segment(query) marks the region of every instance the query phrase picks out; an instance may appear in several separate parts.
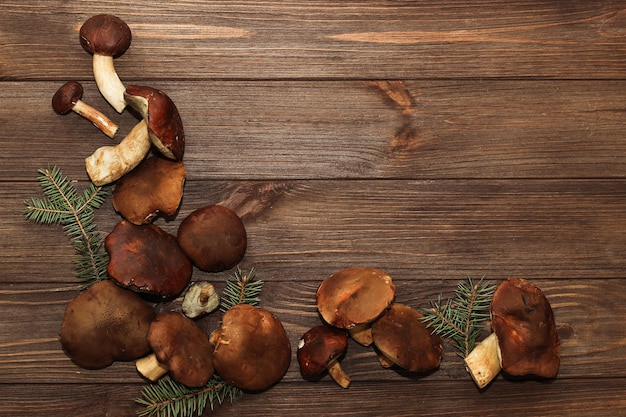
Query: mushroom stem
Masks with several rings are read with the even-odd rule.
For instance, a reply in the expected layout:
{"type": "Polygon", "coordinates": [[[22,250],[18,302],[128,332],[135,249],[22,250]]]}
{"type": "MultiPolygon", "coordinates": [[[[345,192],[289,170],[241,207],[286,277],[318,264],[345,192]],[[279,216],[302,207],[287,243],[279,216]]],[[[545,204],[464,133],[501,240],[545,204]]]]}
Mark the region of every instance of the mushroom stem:
{"type": "Polygon", "coordinates": [[[500,351],[498,339],[495,333],[492,333],[476,346],[464,360],[467,369],[478,387],[482,389],[490,383],[499,373],[501,369],[500,360],[500,351]]]}
{"type": "Polygon", "coordinates": [[[110,138],[113,138],[117,132],[119,126],[97,109],[87,104],[82,99],[75,102],[72,110],[79,115],[90,121],[99,129],[110,138]]]}
{"type": "Polygon", "coordinates": [[[345,372],[342,368],[337,360],[334,360],[327,368],[328,372],[331,377],[337,384],[343,388],[348,388],[351,383],[351,379],[345,372]]]}
{"type": "Polygon", "coordinates": [[[126,106],[124,95],[126,88],[120,79],[116,72],[112,56],[94,53],[93,58],[93,71],[95,80],[99,90],[103,96],[118,113],[122,113],[126,106]]]}
{"type": "Polygon", "coordinates": [[[358,325],[348,329],[349,336],[358,343],[364,346],[370,346],[373,342],[373,338],[371,328],[371,323],[366,323],[358,325]]]}
{"type": "Polygon", "coordinates": [[[139,359],[135,363],[137,371],[143,376],[153,382],[160,378],[168,372],[168,368],[158,361],[154,353],[139,359]]]}

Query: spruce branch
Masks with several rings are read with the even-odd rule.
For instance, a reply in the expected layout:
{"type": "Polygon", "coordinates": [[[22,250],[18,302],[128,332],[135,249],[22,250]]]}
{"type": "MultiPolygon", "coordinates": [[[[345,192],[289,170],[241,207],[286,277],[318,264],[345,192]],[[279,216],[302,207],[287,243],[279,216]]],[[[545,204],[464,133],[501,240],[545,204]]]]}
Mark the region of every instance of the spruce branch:
{"type": "Polygon", "coordinates": [[[255,279],[255,269],[251,268],[247,274],[244,274],[242,270],[237,267],[237,271],[230,278],[227,282],[221,299],[220,308],[221,312],[226,312],[231,307],[238,304],[245,304],[258,305],[260,301],[259,296],[263,285],[263,281],[255,279]]]}
{"type": "Polygon", "coordinates": [[[424,316],[422,320],[432,331],[444,338],[452,340],[460,356],[464,358],[472,351],[481,332],[484,324],[490,317],[490,303],[495,289],[495,285],[489,285],[483,281],[484,277],[476,283],[469,276],[467,281],[462,281],[458,284],[454,298],[444,301],[440,294],[436,301],[431,302],[431,308],[423,311],[424,316]]]}
{"type": "Polygon", "coordinates": [[[103,187],[97,187],[92,183],[80,194],[72,183],[57,166],[38,169],[39,176],[38,181],[43,191],[44,198],[33,197],[25,201],[25,215],[27,219],[39,224],[50,225],[58,224],[63,226],[63,230],[69,238],[75,249],[76,254],[74,262],[77,278],[86,286],[107,278],[106,268],[109,258],[107,253],[102,250],[104,240],[94,223],[95,211],[104,203],[109,191],[103,187]]]}

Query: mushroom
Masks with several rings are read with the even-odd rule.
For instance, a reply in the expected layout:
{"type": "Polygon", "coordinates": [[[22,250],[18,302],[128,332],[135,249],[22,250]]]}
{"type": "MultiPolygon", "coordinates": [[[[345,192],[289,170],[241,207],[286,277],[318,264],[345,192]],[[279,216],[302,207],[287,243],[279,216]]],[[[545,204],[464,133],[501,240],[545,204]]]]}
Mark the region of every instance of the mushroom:
{"type": "Polygon", "coordinates": [[[129,48],[132,38],[131,30],[125,22],[118,17],[108,14],[101,14],[90,17],[81,27],[79,33],[81,45],[85,50],[93,55],[93,72],[96,83],[102,95],[118,113],[122,113],[126,105],[124,97],[125,87],[119,78],[114,67],[113,59],[123,54],[129,48]]]}
{"type": "Polygon", "coordinates": [[[153,353],[136,361],[136,368],[140,374],[152,381],[156,381],[168,371],[173,379],[189,387],[199,387],[205,385],[214,373],[213,360],[213,349],[206,334],[198,327],[194,321],[177,312],[169,311],[158,315],[150,326],[147,338],[153,353]]]}
{"type": "Polygon", "coordinates": [[[343,388],[349,388],[352,379],[343,371],[338,359],[344,355],[347,349],[348,337],[345,331],[337,328],[323,325],[319,325],[312,328],[305,333],[299,341],[297,352],[297,357],[301,374],[306,380],[315,380],[321,377],[326,369],[331,377],[337,384],[343,388]]]}
{"type": "Polygon", "coordinates": [[[72,111],[88,120],[109,137],[113,138],[118,130],[118,126],[114,122],[101,112],[95,108],[82,101],[83,91],[82,85],[76,81],[68,81],[60,87],[52,97],[52,107],[55,112],[60,115],[64,115],[72,111]]]}
{"type": "Polygon", "coordinates": [[[119,180],[112,194],[112,201],[114,209],[121,214],[123,218],[134,224],[146,224],[151,222],[157,215],[162,214],[166,216],[171,216],[175,214],[182,198],[186,172],[182,161],[173,161],[154,155],[141,162],[137,167],[119,180]]]}
{"type": "Polygon", "coordinates": [[[192,263],[180,249],[174,237],[155,225],[135,225],[125,220],[121,220],[107,236],[104,243],[106,251],[111,255],[107,270],[109,277],[122,286],[138,292],[149,294],[162,298],[170,298],[182,292],[189,282],[192,274],[192,263]]]}
{"type": "Polygon", "coordinates": [[[553,312],[549,302],[542,291],[533,284],[523,279],[510,278],[505,280],[499,285],[494,293],[491,304],[491,325],[493,332],[475,347],[473,351],[465,358],[465,363],[472,377],[479,388],[483,388],[496,377],[500,370],[511,376],[533,376],[543,378],[553,378],[557,375],[560,363],[560,345],[553,312]]]}
{"type": "Polygon", "coordinates": [[[347,330],[351,337],[360,344],[367,346],[372,345],[371,323],[382,314],[384,310],[388,308],[395,296],[396,289],[392,282],[392,278],[385,272],[376,268],[360,267],[351,267],[334,273],[324,280],[319,286],[316,294],[318,311],[325,322],[333,326],[347,330]]]}
{"type": "Polygon", "coordinates": [[[179,226],[177,236],[179,244],[182,249],[192,261],[195,266],[204,271],[217,272],[229,269],[238,264],[244,256],[247,246],[247,236],[245,227],[241,219],[231,210],[221,205],[210,205],[195,210],[184,219],[179,226]]]}
{"type": "Polygon", "coordinates": [[[206,281],[200,281],[190,285],[185,294],[182,304],[182,310],[185,315],[190,318],[197,318],[215,311],[220,306],[220,297],[212,284],[206,281]]]}
{"type": "Polygon", "coordinates": [[[154,308],[132,291],[121,288],[108,279],[96,283],[70,301],[66,307],[60,333],[60,341],[63,349],[75,364],[85,369],[102,369],[117,361],[126,361],[135,360],[150,352],[150,348],[146,339],[150,325],[156,316],[154,308]]]}
{"type": "Polygon", "coordinates": [[[267,389],[282,379],[289,367],[291,356],[291,347],[289,339],[280,320],[267,310],[247,304],[239,304],[230,308],[224,313],[221,327],[212,332],[210,338],[211,343],[214,347],[214,367],[216,372],[226,381],[242,390],[259,391],[267,389]]]}
{"type": "Polygon", "coordinates": [[[421,373],[431,371],[439,366],[443,357],[443,342],[441,337],[428,330],[421,319],[423,315],[415,309],[401,303],[394,303],[371,326],[373,341],[378,353],[382,366],[387,368],[395,365],[412,372],[417,372],[421,373]]]}

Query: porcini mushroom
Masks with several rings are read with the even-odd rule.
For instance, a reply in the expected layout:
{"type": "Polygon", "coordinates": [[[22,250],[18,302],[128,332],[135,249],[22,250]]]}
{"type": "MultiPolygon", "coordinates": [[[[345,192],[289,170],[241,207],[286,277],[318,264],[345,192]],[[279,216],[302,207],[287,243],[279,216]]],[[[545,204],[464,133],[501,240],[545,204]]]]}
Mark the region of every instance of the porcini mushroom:
{"type": "Polygon", "coordinates": [[[182,310],[185,315],[190,318],[197,318],[215,311],[220,306],[220,297],[212,284],[206,281],[202,281],[191,284],[185,293],[182,304],[182,310]]]}
{"type": "Polygon", "coordinates": [[[303,335],[299,341],[297,352],[297,358],[301,374],[306,380],[315,380],[320,378],[323,374],[325,370],[337,384],[343,388],[349,388],[352,379],[345,373],[338,360],[346,353],[348,342],[348,337],[345,330],[340,329],[323,325],[319,325],[311,328],[303,335]]]}
{"type": "Polygon", "coordinates": [[[244,256],[247,246],[247,236],[245,227],[241,219],[231,210],[221,205],[209,205],[195,210],[191,213],[180,223],[177,234],[179,244],[182,249],[192,261],[195,266],[204,271],[217,272],[229,269],[238,264],[244,256]]]}
{"type": "Polygon", "coordinates": [[[389,274],[379,269],[366,267],[350,267],[334,273],[325,279],[318,288],[316,295],[318,311],[325,322],[333,326],[347,330],[353,339],[364,346],[368,346],[372,344],[371,323],[382,314],[385,309],[391,304],[395,296],[396,289],[389,274]]]}
{"type": "Polygon", "coordinates": [[[82,100],[83,92],[83,86],[78,81],[68,81],[59,88],[52,97],[52,107],[55,112],[60,115],[64,115],[72,111],[88,120],[110,138],[114,137],[119,127],[113,121],[100,111],[82,100]]]}
{"type": "Polygon", "coordinates": [[[192,263],[180,249],[177,243],[176,238],[154,224],[136,225],[122,219],[105,238],[105,248],[111,257],[107,269],[110,278],[122,286],[136,291],[165,299],[178,295],[188,284],[192,274],[192,263]]]}
{"type": "Polygon", "coordinates": [[[173,161],[154,155],[143,161],[134,169],[118,181],[112,194],[112,201],[114,209],[121,214],[123,218],[134,224],[146,224],[152,222],[157,215],[171,216],[176,213],[183,195],[183,188],[185,180],[185,167],[182,161],[173,161]]]}
{"type": "Polygon", "coordinates": [[[81,45],[85,50],[93,55],[93,72],[96,83],[102,95],[118,113],[122,113],[126,105],[124,97],[125,88],[115,70],[113,59],[125,53],[132,41],[132,32],[126,23],[118,17],[108,14],[100,14],[90,17],[81,27],[79,33],[81,45]]]}
{"type": "Polygon", "coordinates": [[[70,301],[66,307],[60,334],[60,340],[64,351],[76,365],[88,369],[99,369],[107,367],[116,361],[126,361],[135,360],[149,353],[150,348],[146,339],[150,325],[156,316],[154,308],[132,291],[121,288],[108,279],[94,284],[70,301]]]}
{"type": "Polygon", "coordinates": [[[433,334],[426,327],[421,319],[423,315],[415,309],[400,303],[394,303],[371,326],[373,340],[383,367],[389,367],[395,365],[408,371],[421,373],[431,371],[439,366],[443,357],[443,340],[439,335],[433,334]]]}
{"type": "Polygon", "coordinates": [[[495,290],[491,304],[491,325],[493,333],[477,345],[464,361],[478,388],[483,388],[496,377],[500,370],[511,376],[533,376],[543,378],[553,378],[557,375],[560,363],[560,345],[553,312],[549,302],[542,291],[537,286],[523,279],[510,278],[503,281],[495,290]]]}
{"type": "Polygon", "coordinates": [[[280,320],[267,310],[247,304],[239,304],[230,308],[224,313],[221,327],[212,332],[210,338],[211,343],[214,347],[214,369],[223,379],[242,390],[255,391],[265,390],[281,380],[289,367],[291,356],[291,347],[289,339],[280,320]]]}
{"type": "Polygon", "coordinates": [[[139,373],[152,381],[156,381],[168,371],[173,379],[189,387],[199,387],[205,385],[214,373],[213,360],[213,349],[207,336],[194,321],[177,312],[169,311],[158,315],[150,326],[147,339],[153,352],[154,353],[136,361],[136,367],[139,373]]]}

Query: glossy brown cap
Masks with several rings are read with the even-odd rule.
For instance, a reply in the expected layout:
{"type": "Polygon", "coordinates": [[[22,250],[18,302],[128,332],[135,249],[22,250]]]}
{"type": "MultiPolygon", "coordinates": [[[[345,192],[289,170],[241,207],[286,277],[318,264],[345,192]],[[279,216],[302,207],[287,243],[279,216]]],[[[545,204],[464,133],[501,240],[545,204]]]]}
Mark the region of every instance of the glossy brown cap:
{"type": "Polygon", "coordinates": [[[557,375],[560,363],[560,343],[552,309],[549,302],[541,290],[533,284],[523,279],[511,278],[502,282],[496,289],[491,302],[492,327],[497,336],[501,354],[501,365],[503,372],[513,376],[533,375],[546,378],[553,378],[557,375]]]}
{"type": "Polygon", "coordinates": [[[192,265],[190,261],[177,244],[176,238],[155,225],[135,225],[125,220],[121,220],[105,238],[105,248],[111,257],[107,270],[110,277],[121,285],[136,291],[164,298],[172,297],[181,293],[188,283],[192,274],[192,265]]]}
{"type": "Polygon", "coordinates": [[[299,342],[297,353],[297,358],[302,376],[306,379],[317,379],[327,368],[331,364],[339,358],[346,352],[348,344],[348,338],[347,334],[344,330],[328,326],[320,325],[311,328],[302,337],[299,342]]]}
{"type": "Polygon", "coordinates": [[[132,171],[124,176],[118,181],[112,194],[112,201],[114,209],[130,222],[137,225],[150,223],[160,214],[167,217],[172,216],[177,212],[182,198],[186,172],[183,162],[165,159],[155,155],[150,157],[143,161],[132,171]]]}
{"type": "Polygon", "coordinates": [[[59,88],[52,98],[52,107],[56,114],[63,115],[69,113],[73,108],[77,101],[81,100],[84,91],[82,86],[79,82],[73,81],[68,81],[59,88]]]}
{"type": "Polygon", "coordinates": [[[443,357],[443,339],[438,335],[432,334],[422,321],[423,315],[415,309],[400,303],[393,303],[372,325],[372,333],[374,345],[382,354],[394,364],[411,372],[428,372],[438,367],[443,357]]]}
{"type": "Polygon", "coordinates": [[[380,269],[364,267],[351,267],[334,273],[325,279],[319,286],[316,294],[318,311],[326,323],[339,328],[350,329],[358,325],[369,323],[376,319],[391,303],[395,296],[396,289],[392,282],[392,277],[380,269]]]}
{"type": "Polygon", "coordinates": [[[210,205],[195,210],[184,219],[179,226],[177,236],[179,244],[182,249],[192,261],[195,266],[205,271],[217,272],[229,269],[238,264],[245,254],[247,246],[247,235],[245,227],[241,219],[231,210],[221,205],[210,205]]]}
{"type": "Polygon", "coordinates": [[[79,33],[81,45],[88,53],[116,57],[122,55],[130,46],[132,39],[132,34],[130,29],[124,21],[114,15],[106,14],[101,14],[90,17],[81,27],[79,33]]]}
{"type": "Polygon", "coordinates": [[[154,308],[135,293],[120,287],[108,279],[94,284],[74,298],[66,307],[60,334],[61,345],[66,353],[76,365],[88,369],[99,369],[107,367],[115,361],[128,361],[135,360],[147,354],[150,350],[146,337],[151,323],[156,316],[154,308]]]}
{"type": "Polygon", "coordinates": [[[223,316],[221,328],[214,331],[209,339],[214,347],[214,364],[215,370],[224,380],[241,389],[251,391],[260,391],[268,388],[280,381],[289,368],[291,357],[291,347],[289,339],[280,320],[266,310],[247,304],[241,304],[231,307],[223,316]]]}

